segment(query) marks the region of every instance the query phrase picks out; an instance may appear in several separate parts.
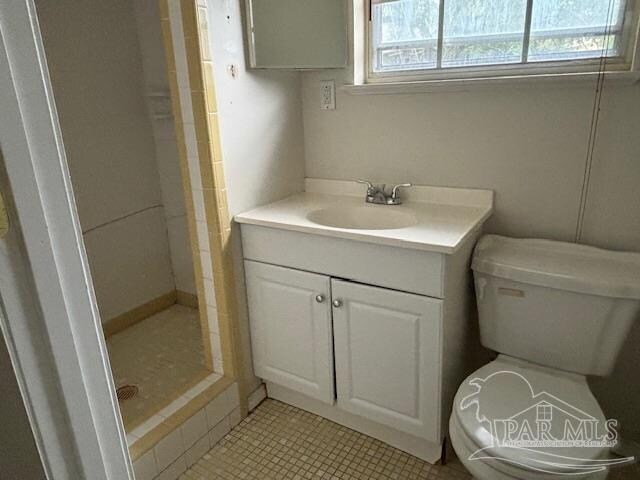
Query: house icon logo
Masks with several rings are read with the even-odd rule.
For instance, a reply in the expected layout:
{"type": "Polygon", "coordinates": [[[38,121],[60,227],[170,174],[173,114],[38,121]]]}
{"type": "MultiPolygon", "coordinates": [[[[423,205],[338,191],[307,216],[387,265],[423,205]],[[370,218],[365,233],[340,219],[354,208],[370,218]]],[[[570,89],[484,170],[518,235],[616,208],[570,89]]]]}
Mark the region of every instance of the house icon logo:
{"type": "Polygon", "coordinates": [[[474,452],[468,460],[502,461],[544,473],[571,475],[601,472],[611,466],[634,461],[633,457],[609,458],[608,449],[617,444],[617,420],[597,418],[546,391],[535,392],[530,382],[520,373],[506,370],[493,373],[485,378],[471,378],[467,383],[476,390],[460,400],[460,410],[475,409],[475,419],[489,433],[490,445],[474,452]],[[509,385],[509,402],[501,402],[499,395],[505,390],[496,388],[496,384],[509,385]],[[495,409],[491,410],[492,405],[501,404],[500,417],[496,418],[495,409]]]}

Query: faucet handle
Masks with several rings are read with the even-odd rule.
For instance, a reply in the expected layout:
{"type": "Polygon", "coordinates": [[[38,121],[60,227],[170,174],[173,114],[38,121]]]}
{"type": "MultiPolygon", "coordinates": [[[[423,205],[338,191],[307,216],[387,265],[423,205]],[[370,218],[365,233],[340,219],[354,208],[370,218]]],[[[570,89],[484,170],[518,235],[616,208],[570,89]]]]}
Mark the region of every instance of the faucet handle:
{"type": "Polygon", "coordinates": [[[365,180],[355,179],[355,182],[367,185],[367,192],[369,195],[371,191],[372,193],[374,189],[374,185],[370,182],[365,180]]]}
{"type": "Polygon", "coordinates": [[[399,199],[398,198],[398,193],[400,188],[410,187],[413,185],[410,183],[405,183],[401,184],[398,184],[392,187],[391,198],[395,200],[399,199]]]}

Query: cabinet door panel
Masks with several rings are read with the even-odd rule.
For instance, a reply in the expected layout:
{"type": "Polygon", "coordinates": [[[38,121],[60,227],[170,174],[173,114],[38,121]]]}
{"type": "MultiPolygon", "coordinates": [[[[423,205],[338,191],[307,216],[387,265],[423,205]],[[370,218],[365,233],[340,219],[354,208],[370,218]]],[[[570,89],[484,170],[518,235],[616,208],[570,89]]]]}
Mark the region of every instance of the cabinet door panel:
{"type": "Polygon", "coordinates": [[[330,277],[245,260],[245,265],[254,369],[257,376],[328,403],[334,403],[334,391],[331,314],[330,305],[330,277]],[[316,301],[316,295],[324,295],[324,301],[320,303],[316,301]]]}
{"type": "Polygon", "coordinates": [[[416,295],[332,279],[332,298],[341,302],[341,307],[333,307],[334,336],[338,406],[348,411],[431,441],[440,441],[440,417],[441,301],[416,295]]]}
{"type": "Polygon", "coordinates": [[[247,7],[251,66],[258,68],[335,68],[345,67],[347,62],[347,6],[345,0],[247,0],[247,7]]]}

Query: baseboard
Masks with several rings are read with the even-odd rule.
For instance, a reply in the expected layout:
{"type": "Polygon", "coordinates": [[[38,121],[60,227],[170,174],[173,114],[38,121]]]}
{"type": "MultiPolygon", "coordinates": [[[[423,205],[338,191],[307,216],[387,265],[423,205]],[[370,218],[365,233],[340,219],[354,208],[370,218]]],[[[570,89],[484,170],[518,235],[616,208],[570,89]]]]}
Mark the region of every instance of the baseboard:
{"type": "Polygon", "coordinates": [[[262,383],[249,395],[248,402],[248,408],[249,412],[253,411],[267,396],[266,388],[264,383],[262,383]]]}
{"type": "Polygon", "coordinates": [[[188,307],[198,309],[198,300],[197,295],[187,292],[179,290],[176,290],[176,303],[188,307]]]}
{"type": "Polygon", "coordinates": [[[177,302],[177,292],[174,290],[158,297],[129,311],[115,317],[107,321],[103,325],[103,330],[105,337],[108,337],[122,331],[131,326],[147,318],[152,315],[168,308],[177,302]]]}
{"type": "Polygon", "coordinates": [[[431,464],[435,464],[441,459],[443,445],[428,441],[407,433],[402,432],[343,410],[334,405],[328,404],[270,382],[266,382],[267,394],[268,398],[275,399],[322,417],[384,442],[431,464]]]}

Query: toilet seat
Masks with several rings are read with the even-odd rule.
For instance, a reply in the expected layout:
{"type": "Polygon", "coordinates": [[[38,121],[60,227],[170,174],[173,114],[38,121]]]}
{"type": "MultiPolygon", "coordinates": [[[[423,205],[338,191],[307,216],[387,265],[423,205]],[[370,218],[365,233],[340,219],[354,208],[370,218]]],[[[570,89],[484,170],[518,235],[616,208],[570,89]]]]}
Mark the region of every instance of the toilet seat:
{"type": "MultiPolygon", "coordinates": [[[[533,426],[533,439],[538,438],[536,428],[550,428],[549,434],[556,438],[563,438],[565,420],[575,427],[579,425],[587,428],[596,423],[602,428],[605,418],[584,377],[579,375],[539,366],[501,354],[497,359],[481,368],[468,377],[459,388],[455,398],[450,421],[450,435],[452,443],[462,462],[477,478],[497,480],[558,478],[560,473],[567,473],[570,469],[565,465],[570,464],[585,468],[590,460],[606,458],[607,449],[600,447],[555,447],[516,448],[494,442],[496,438],[508,436],[507,429],[515,429],[519,434],[513,433],[513,439],[527,439],[527,432],[532,432],[525,425],[533,426]],[[471,459],[474,455],[480,458],[471,459]]],[[[589,479],[606,478],[607,470],[570,476],[574,478],[589,479]]]]}

